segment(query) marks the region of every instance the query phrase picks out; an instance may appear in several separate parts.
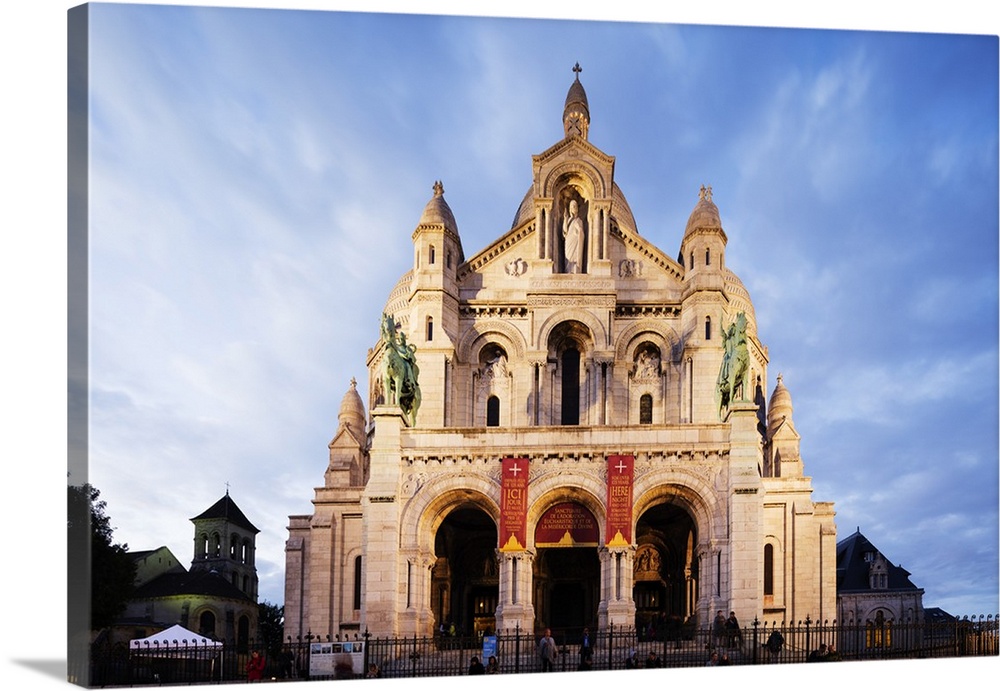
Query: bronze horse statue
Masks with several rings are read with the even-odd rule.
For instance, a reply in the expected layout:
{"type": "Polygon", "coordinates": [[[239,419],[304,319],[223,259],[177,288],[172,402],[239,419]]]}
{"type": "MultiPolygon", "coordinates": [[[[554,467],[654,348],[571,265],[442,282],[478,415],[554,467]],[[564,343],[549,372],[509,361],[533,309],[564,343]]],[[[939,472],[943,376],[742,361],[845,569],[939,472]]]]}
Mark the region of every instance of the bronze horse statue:
{"type": "Polygon", "coordinates": [[[731,407],[732,403],[737,400],[746,400],[745,391],[746,378],[749,370],[749,353],[746,336],[746,330],[747,322],[745,313],[740,312],[729,328],[723,331],[723,342],[724,354],[717,381],[716,397],[720,416],[731,407]]]}
{"type": "Polygon", "coordinates": [[[394,316],[383,314],[381,329],[381,335],[385,350],[381,368],[384,394],[386,403],[399,405],[411,427],[416,425],[416,416],[420,405],[421,395],[417,379],[419,372],[415,357],[416,346],[407,343],[405,334],[397,330],[394,316]]]}

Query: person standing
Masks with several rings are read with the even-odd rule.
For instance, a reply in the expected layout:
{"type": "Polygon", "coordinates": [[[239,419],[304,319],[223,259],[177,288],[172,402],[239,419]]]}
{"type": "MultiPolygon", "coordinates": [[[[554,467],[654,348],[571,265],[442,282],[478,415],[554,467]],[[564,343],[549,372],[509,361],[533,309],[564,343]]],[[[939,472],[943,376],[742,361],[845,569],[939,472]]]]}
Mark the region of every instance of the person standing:
{"type": "Polygon", "coordinates": [[[716,646],[722,647],[724,643],[726,623],[726,618],[722,610],[718,610],[713,623],[712,634],[714,638],[716,646]]]}
{"type": "Polygon", "coordinates": [[[541,663],[541,672],[550,672],[554,670],[554,665],[557,658],[557,651],[556,644],[549,628],[545,628],[544,634],[539,643],[537,653],[541,663]]]}
{"type": "Polygon", "coordinates": [[[589,628],[585,627],[581,638],[580,657],[580,669],[589,669],[592,661],[593,653],[591,638],[589,631],[589,628]]]}
{"type": "Polygon", "coordinates": [[[728,619],[726,620],[725,627],[727,639],[727,643],[730,648],[742,645],[742,636],[739,623],[734,611],[731,611],[728,619]]]}
{"type": "Polygon", "coordinates": [[[257,651],[253,651],[250,658],[247,663],[247,682],[254,682],[261,681],[265,666],[265,659],[257,651]]]}

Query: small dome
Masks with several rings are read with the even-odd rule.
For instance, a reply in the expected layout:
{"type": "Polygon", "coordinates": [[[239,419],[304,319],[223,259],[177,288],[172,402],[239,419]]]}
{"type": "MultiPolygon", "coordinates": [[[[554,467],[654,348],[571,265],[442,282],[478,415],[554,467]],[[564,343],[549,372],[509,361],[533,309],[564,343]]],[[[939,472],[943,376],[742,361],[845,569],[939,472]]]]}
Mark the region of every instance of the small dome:
{"type": "Polygon", "coordinates": [[[769,401],[767,417],[768,423],[768,430],[771,431],[776,427],[785,419],[791,420],[793,409],[790,393],[783,383],[783,378],[780,373],[777,378],[777,383],[769,401]]]}
{"type": "Polygon", "coordinates": [[[722,226],[718,209],[712,200],[712,189],[703,185],[700,190],[699,195],[699,200],[691,214],[687,223],[685,233],[685,237],[698,228],[721,228],[722,226]]]}
{"type": "Polygon", "coordinates": [[[363,433],[366,425],[366,414],[364,404],[356,388],[357,384],[356,380],[352,378],[350,383],[350,387],[342,399],[338,418],[338,422],[341,427],[347,426],[358,433],[363,433]]]}
{"type": "Polygon", "coordinates": [[[458,235],[458,228],[453,214],[443,195],[444,191],[441,181],[436,181],[433,187],[433,196],[424,209],[418,225],[444,225],[446,229],[458,235]]]}
{"type": "Polygon", "coordinates": [[[590,120],[589,105],[585,91],[579,79],[579,75],[582,70],[577,62],[573,69],[576,76],[568,91],[563,112],[563,126],[566,137],[577,136],[587,139],[588,135],[590,120]]]}
{"type": "Polygon", "coordinates": [[[589,121],[589,106],[587,96],[583,86],[579,79],[579,73],[569,89],[566,99],[564,109],[564,116],[569,112],[574,110],[582,112],[589,121]]]}

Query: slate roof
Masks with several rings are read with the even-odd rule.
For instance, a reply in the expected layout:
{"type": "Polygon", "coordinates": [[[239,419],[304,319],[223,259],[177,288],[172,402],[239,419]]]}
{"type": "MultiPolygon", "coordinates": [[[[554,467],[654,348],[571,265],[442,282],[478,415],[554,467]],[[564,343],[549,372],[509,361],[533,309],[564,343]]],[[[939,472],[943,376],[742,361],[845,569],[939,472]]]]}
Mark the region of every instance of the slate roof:
{"type": "Polygon", "coordinates": [[[247,518],[231,498],[227,492],[225,495],[208,509],[201,514],[191,519],[193,521],[204,519],[223,518],[234,524],[247,530],[251,531],[255,534],[260,532],[247,518]]]}
{"type": "MultiPolygon", "coordinates": [[[[869,579],[869,564],[865,560],[865,553],[872,552],[882,554],[858,529],[855,533],[837,543],[837,593],[871,591],[869,579]]],[[[909,579],[910,573],[898,565],[893,565],[889,559],[882,555],[887,563],[887,590],[920,590],[909,579]]]]}
{"type": "Polygon", "coordinates": [[[926,623],[941,624],[951,623],[956,621],[956,617],[938,607],[933,607],[929,608],[925,608],[924,613],[926,623]]]}
{"type": "Polygon", "coordinates": [[[132,597],[133,600],[147,599],[187,595],[195,595],[236,600],[252,601],[248,596],[220,575],[215,571],[196,570],[189,572],[173,573],[165,573],[137,588],[132,597]]]}

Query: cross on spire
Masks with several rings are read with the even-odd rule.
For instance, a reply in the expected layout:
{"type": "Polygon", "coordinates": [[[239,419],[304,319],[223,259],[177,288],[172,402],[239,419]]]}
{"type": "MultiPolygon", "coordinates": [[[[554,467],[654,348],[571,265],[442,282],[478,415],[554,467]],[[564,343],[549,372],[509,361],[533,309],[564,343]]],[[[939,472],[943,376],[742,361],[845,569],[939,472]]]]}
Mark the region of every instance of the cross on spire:
{"type": "Polygon", "coordinates": [[[582,72],[582,68],[580,67],[579,62],[576,62],[576,63],[572,69],[572,70],[576,75],[577,82],[579,79],[579,73],[582,72]]]}

